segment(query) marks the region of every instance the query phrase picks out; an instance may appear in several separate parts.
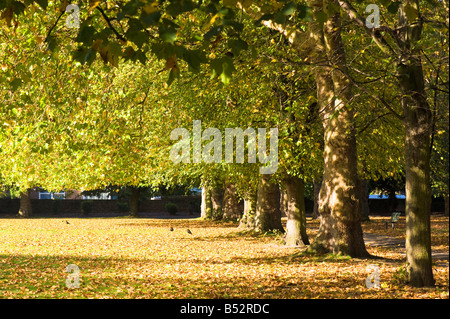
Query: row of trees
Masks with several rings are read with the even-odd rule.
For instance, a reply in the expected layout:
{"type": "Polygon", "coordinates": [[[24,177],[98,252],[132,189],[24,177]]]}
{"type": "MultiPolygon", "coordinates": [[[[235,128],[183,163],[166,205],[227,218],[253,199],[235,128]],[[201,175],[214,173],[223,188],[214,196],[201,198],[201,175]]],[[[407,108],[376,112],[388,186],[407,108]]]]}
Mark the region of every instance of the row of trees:
{"type": "MultiPolygon", "coordinates": [[[[377,28],[367,27],[364,15],[368,1],[312,0],[303,1],[231,0],[190,1],[186,0],[158,1],[80,1],[80,29],[70,28],[64,22],[67,1],[22,1],[0,0],[0,12],[4,23],[0,32],[1,44],[0,106],[2,110],[0,177],[1,184],[23,192],[36,185],[53,191],[65,188],[90,190],[113,185],[156,187],[162,185],[201,184],[204,196],[203,208],[207,216],[224,209],[220,203],[234,203],[237,197],[246,201],[240,225],[262,231],[281,229],[279,191],[287,208],[286,243],[291,244],[309,244],[305,231],[304,184],[309,181],[320,187],[318,206],[321,221],[318,235],[308,248],[312,251],[339,253],[355,257],[368,257],[360,226],[367,180],[406,175],[407,257],[410,283],[414,286],[434,285],[431,265],[430,222],[431,188],[448,199],[448,104],[448,5],[445,1],[379,1],[380,24],[377,28]],[[275,174],[259,174],[259,163],[172,163],[169,153],[174,143],[170,138],[172,129],[185,128],[192,133],[194,120],[200,120],[203,128],[218,128],[224,137],[225,128],[278,128],[278,168],[275,174]]],[[[202,143],[203,151],[211,155],[213,136],[205,134],[202,143]]],[[[226,214],[236,214],[226,208],[226,214]]]]}

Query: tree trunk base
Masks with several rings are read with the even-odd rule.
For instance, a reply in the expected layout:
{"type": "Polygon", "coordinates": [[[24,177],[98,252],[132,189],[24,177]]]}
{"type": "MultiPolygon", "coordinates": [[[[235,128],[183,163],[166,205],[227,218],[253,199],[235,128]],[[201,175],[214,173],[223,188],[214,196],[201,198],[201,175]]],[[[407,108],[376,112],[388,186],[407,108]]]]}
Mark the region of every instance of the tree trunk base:
{"type": "Polygon", "coordinates": [[[31,196],[31,189],[29,189],[21,193],[20,198],[20,206],[18,214],[22,217],[27,218],[32,216],[32,208],[30,194],[31,196]]]}
{"type": "Polygon", "coordinates": [[[317,236],[308,248],[308,252],[323,254],[329,253],[349,256],[353,258],[370,258],[371,256],[366,250],[363,237],[362,229],[358,221],[350,225],[341,223],[330,215],[321,215],[320,217],[321,221],[318,235],[317,236]]]}

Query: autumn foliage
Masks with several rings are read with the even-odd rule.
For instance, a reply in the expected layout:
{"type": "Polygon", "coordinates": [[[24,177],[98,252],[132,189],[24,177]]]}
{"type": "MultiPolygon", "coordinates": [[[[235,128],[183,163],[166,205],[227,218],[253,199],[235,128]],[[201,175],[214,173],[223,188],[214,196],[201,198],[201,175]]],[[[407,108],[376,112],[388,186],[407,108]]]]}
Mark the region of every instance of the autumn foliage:
{"type": "MultiPolygon", "coordinates": [[[[307,255],[302,249],[288,248],[282,245],[281,235],[239,231],[233,222],[214,222],[195,219],[72,218],[67,224],[64,219],[0,219],[0,298],[296,298],[448,298],[449,271],[448,256],[448,217],[432,216],[432,248],[435,256],[433,269],[436,282],[436,288],[411,288],[405,284],[404,218],[395,228],[384,229],[386,217],[373,217],[371,222],[362,224],[366,234],[384,235],[366,240],[367,249],[376,259],[357,259],[334,255],[307,255]],[[68,264],[76,264],[80,270],[80,288],[66,288],[66,280],[69,274],[64,271],[68,264]],[[365,280],[370,273],[367,267],[371,264],[379,265],[380,289],[366,288],[365,280]],[[188,227],[193,234],[186,233],[188,227]]],[[[308,218],[308,233],[312,236],[317,230],[319,223],[308,218]]]]}

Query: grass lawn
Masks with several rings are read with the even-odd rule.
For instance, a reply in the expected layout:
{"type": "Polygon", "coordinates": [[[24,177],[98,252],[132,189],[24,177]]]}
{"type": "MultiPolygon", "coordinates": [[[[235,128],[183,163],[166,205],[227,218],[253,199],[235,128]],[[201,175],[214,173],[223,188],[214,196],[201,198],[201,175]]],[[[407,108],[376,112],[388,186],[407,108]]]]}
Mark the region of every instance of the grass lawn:
{"type": "MultiPolygon", "coordinates": [[[[329,255],[319,257],[302,254],[302,249],[281,246],[281,235],[265,235],[239,231],[233,222],[213,222],[196,219],[100,218],[73,218],[69,219],[53,218],[34,218],[30,219],[0,219],[0,298],[449,298],[449,259],[435,259],[433,268],[437,286],[433,288],[416,289],[405,285],[404,247],[394,245],[382,246],[368,246],[369,253],[384,258],[380,259],[351,259],[344,257],[329,255]],[[76,264],[79,268],[80,287],[71,289],[66,287],[66,267],[70,264],[76,264]],[[370,273],[366,267],[370,264],[376,264],[379,268],[381,288],[366,288],[365,279],[370,273]],[[192,231],[192,235],[187,233],[187,227],[192,231]]],[[[449,217],[432,216],[432,251],[447,252],[448,257],[449,217]]],[[[365,232],[394,237],[404,241],[404,217],[394,229],[385,229],[385,217],[372,217],[372,222],[362,224],[365,232]]],[[[318,221],[308,220],[308,233],[312,238],[318,227],[318,221]]]]}

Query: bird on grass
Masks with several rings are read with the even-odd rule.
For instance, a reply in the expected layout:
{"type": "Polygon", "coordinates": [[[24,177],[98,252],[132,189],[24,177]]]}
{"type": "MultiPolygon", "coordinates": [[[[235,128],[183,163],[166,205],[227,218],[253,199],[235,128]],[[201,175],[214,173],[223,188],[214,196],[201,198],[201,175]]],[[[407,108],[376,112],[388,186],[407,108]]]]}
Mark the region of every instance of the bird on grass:
{"type": "Polygon", "coordinates": [[[170,227],[170,231],[174,231],[174,228],[172,227],[170,227]]]}
{"type": "Polygon", "coordinates": [[[187,229],[187,233],[192,235],[192,231],[191,233],[190,229],[187,229]]]}
{"type": "Polygon", "coordinates": [[[67,224],[71,224],[66,220],[65,223],[67,224]]]}

